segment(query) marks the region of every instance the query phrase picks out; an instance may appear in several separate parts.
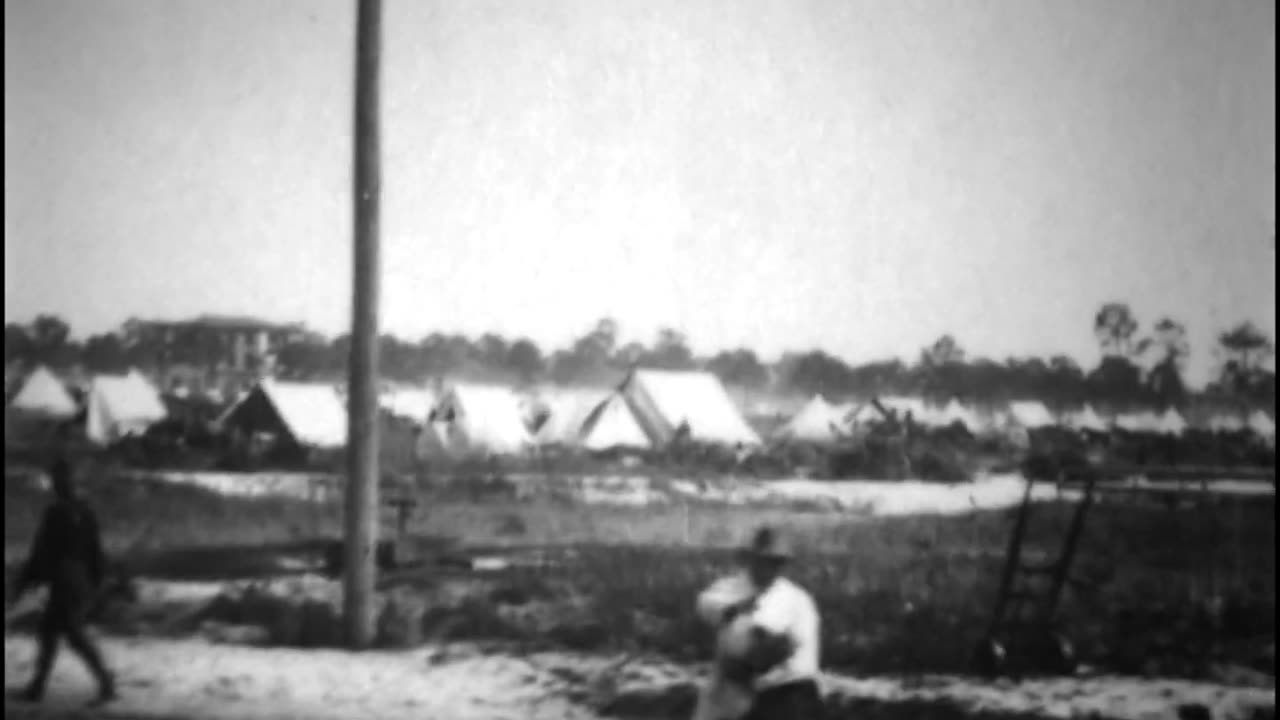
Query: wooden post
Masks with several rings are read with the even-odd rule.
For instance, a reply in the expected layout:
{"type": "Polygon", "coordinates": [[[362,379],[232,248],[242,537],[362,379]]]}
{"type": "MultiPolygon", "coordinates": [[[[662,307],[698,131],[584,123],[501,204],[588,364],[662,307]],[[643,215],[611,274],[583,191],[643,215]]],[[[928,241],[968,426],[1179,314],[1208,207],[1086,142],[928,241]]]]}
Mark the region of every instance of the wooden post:
{"type": "Polygon", "coordinates": [[[379,105],[381,20],[381,0],[357,0],[354,136],[354,228],[352,334],[349,367],[347,471],[344,526],[345,538],[344,617],[348,646],[355,651],[370,646],[374,635],[373,601],[378,518],[378,432],[377,411],[380,176],[379,105]]]}

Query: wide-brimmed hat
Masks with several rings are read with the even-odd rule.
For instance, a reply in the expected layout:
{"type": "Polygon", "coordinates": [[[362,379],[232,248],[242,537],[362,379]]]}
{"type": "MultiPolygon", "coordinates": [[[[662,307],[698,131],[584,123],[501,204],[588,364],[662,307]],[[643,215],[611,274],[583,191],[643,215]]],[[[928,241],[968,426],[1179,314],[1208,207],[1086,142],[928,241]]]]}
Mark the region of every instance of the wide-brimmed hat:
{"type": "Polygon", "coordinates": [[[756,530],[748,543],[739,549],[740,555],[746,558],[774,560],[779,562],[789,560],[792,556],[791,549],[784,536],[771,527],[765,526],[756,530]]]}

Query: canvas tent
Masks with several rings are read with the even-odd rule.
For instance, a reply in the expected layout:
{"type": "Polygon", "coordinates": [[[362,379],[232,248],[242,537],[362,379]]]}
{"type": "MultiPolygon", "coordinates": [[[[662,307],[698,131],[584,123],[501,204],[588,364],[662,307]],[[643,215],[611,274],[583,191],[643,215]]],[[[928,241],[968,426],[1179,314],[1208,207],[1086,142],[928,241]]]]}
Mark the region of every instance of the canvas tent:
{"type": "Polygon", "coordinates": [[[1053,415],[1042,402],[1033,400],[1023,400],[1010,403],[1004,416],[1005,423],[1022,429],[1031,430],[1041,429],[1054,426],[1057,424],[1053,415]]]}
{"type": "Polygon", "coordinates": [[[623,395],[615,393],[610,395],[602,401],[591,411],[581,427],[578,444],[585,449],[597,452],[618,449],[649,449],[652,444],[623,395]]]}
{"type": "Polygon", "coordinates": [[[585,389],[558,389],[538,394],[536,403],[545,416],[533,435],[539,444],[550,445],[572,446],[577,444],[581,438],[584,426],[593,411],[611,395],[608,391],[585,389]]]}
{"type": "Polygon", "coordinates": [[[982,419],[977,413],[958,401],[958,399],[952,398],[943,408],[935,413],[934,419],[939,425],[948,426],[959,424],[970,432],[977,432],[985,426],[982,419]]]}
{"type": "Polygon", "coordinates": [[[1222,433],[1234,433],[1243,431],[1249,427],[1247,420],[1236,413],[1218,412],[1210,416],[1204,426],[1210,431],[1222,433]]]}
{"type": "Polygon", "coordinates": [[[1125,412],[1116,418],[1116,426],[1126,431],[1133,433],[1158,434],[1162,432],[1162,422],[1160,417],[1151,411],[1125,412]]]}
{"type": "Polygon", "coordinates": [[[932,424],[934,412],[922,398],[895,396],[886,396],[877,398],[876,402],[886,410],[893,412],[899,421],[904,421],[907,414],[911,415],[913,422],[922,425],[932,424]]]}
{"type": "Polygon", "coordinates": [[[837,441],[846,434],[847,425],[845,419],[849,409],[831,405],[820,395],[814,395],[812,399],[806,404],[784,425],[776,431],[779,439],[813,443],[829,443],[837,441]]]}
{"type": "Polygon", "coordinates": [[[1109,428],[1107,424],[1091,405],[1086,404],[1083,408],[1073,413],[1069,413],[1064,419],[1064,424],[1068,427],[1080,431],[1088,431],[1098,433],[1106,433],[1109,428]]]}
{"type": "Polygon", "coordinates": [[[86,437],[93,442],[100,444],[109,444],[127,436],[142,434],[153,425],[165,419],[167,413],[159,393],[151,383],[135,370],[123,377],[102,375],[93,378],[88,391],[86,421],[86,437]]]}
{"type": "Polygon", "coordinates": [[[1274,421],[1267,413],[1262,410],[1256,410],[1249,416],[1248,423],[1248,427],[1256,434],[1265,439],[1274,440],[1276,436],[1276,430],[1274,421]]]}
{"type": "Polygon", "coordinates": [[[379,394],[379,404],[382,410],[395,417],[411,421],[419,426],[427,422],[427,418],[436,403],[436,395],[428,389],[404,387],[390,387],[379,394]]]}
{"type": "Polygon", "coordinates": [[[1155,423],[1156,431],[1165,435],[1181,435],[1186,431],[1188,424],[1179,412],[1173,408],[1169,408],[1155,417],[1155,423]]]}
{"type": "Polygon", "coordinates": [[[225,429],[234,430],[250,434],[259,433],[285,434],[300,446],[330,449],[344,447],[347,439],[347,411],[335,387],[323,384],[284,382],[268,380],[259,383],[226,412],[217,423],[225,429]]]}
{"type": "Polygon", "coordinates": [[[433,412],[432,422],[445,422],[447,447],[455,454],[469,454],[507,455],[522,453],[535,443],[523,420],[520,400],[510,389],[498,386],[455,384],[444,394],[433,412]]]}
{"type": "Polygon", "coordinates": [[[25,415],[56,420],[62,420],[74,417],[78,412],[77,404],[66,387],[53,373],[43,366],[38,366],[27,377],[10,403],[12,409],[25,415]]]}
{"type": "Polygon", "coordinates": [[[651,442],[658,447],[675,440],[678,428],[687,427],[690,439],[709,444],[756,446],[761,441],[740,414],[718,378],[710,373],[689,371],[634,370],[624,382],[620,390],[651,442]]]}

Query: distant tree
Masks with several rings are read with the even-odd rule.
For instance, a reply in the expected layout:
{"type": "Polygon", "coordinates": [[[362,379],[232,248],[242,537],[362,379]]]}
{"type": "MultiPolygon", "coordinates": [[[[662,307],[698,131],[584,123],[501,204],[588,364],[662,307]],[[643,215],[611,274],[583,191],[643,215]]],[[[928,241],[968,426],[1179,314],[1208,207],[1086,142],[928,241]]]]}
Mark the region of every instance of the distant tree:
{"type": "Polygon", "coordinates": [[[1272,375],[1272,383],[1274,387],[1274,371],[1268,371],[1266,365],[1274,358],[1275,348],[1273,340],[1250,322],[1244,322],[1219,335],[1219,346],[1224,359],[1220,372],[1219,383],[1220,388],[1238,396],[1256,395],[1264,390],[1262,386],[1268,374],[1272,375]]]}
{"type": "Polygon", "coordinates": [[[37,316],[27,329],[32,345],[31,350],[34,361],[55,366],[64,366],[74,361],[79,351],[70,341],[71,329],[67,322],[55,315],[42,314],[37,316]]]}
{"type": "Polygon", "coordinates": [[[736,350],[719,352],[706,363],[706,368],[727,384],[753,389],[765,388],[769,380],[769,371],[752,350],[742,348],[736,350]]]}
{"type": "Polygon", "coordinates": [[[1133,347],[1133,338],[1139,327],[1131,308],[1126,303],[1112,302],[1103,305],[1095,316],[1094,323],[1094,332],[1099,342],[1104,356],[1115,356],[1128,357],[1132,355],[1133,347]]]}
{"type": "Polygon", "coordinates": [[[103,373],[118,373],[126,370],[130,365],[129,357],[122,339],[117,333],[107,333],[91,336],[85,341],[81,355],[81,361],[91,371],[103,373]]]}
{"type": "Polygon", "coordinates": [[[615,351],[612,360],[613,365],[620,370],[627,370],[641,363],[644,359],[648,351],[643,344],[636,342],[630,342],[615,351]]]}
{"type": "Polygon", "coordinates": [[[1086,376],[1083,370],[1075,360],[1065,355],[1055,355],[1048,360],[1048,376],[1046,380],[1047,386],[1043,389],[1047,396],[1043,399],[1050,400],[1059,405],[1075,405],[1082,401],[1086,395],[1086,376]]]}
{"type": "Polygon", "coordinates": [[[1138,402],[1146,398],[1141,369],[1126,357],[1115,355],[1104,357],[1098,366],[1087,376],[1087,385],[1091,399],[1103,401],[1126,403],[1138,402]]]}
{"type": "Polygon", "coordinates": [[[1138,354],[1154,356],[1147,378],[1147,391],[1154,400],[1165,406],[1182,405],[1188,394],[1183,375],[1186,362],[1190,353],[1190,347],[1185,326],[1167,317],[1160,320],[1153,329],[1152,335],[1138,342],[1138,354]]]}
{"type": "Polygon", "coordinates": [[[948,334],[943,336],[922,350],[918,366],[921,390],[927,396],[942,400],[957,395],[960,391],[965,353],[954,337],[948,334]]]}
{"type": "Polygon", "coordinates": [[[670,370],[687,370],[695,367],[694,357],[682,332],[669,328],[659,330],[653,349],[644,358],[643,362],[646,366],[670,370]]]}
{"type": "Polygon", "coordinates": [[[6,364],[12,361],[30,362],[34,357],[35,345],[27,326],[16,323],[7,323],[5,327],[4,340],[4,355],[6,364]]]}
{"type": "Polygon", "coordinates": [[[938,367],[963,363],[965,359],[965,352],[953,336],[948,334],[941,337],[928,347],[923,350],[921,356],[921,365],[928,367],[938,367]]]}
{"type": "Polygon", "coordinates": [[[328,373],[341,364],[334,356],[333,350],[328,342],[322,338],[304,338],[281,347],[276,360],[279,375],[286,378],[304,380],[323,373],[328,373]]]}
{"type": "Polygon", "coordinates": [[[904,392],[913,384],[912,371],[902,360],[895,358],[889,360],[875,361],[852,367],[849,372],[847,391],[865,397],[870,397],[883,394],[896,394],[904,392]]]}
{"type": "Polygon", "coordinates": [[[474,345],[474,354],[477,361],[487,369],[495,371],[504,371],[508,369],[509,346],[505,338],[493,333],[486,333],[474,345]]]}
{"type": "Polygon", "coordinates": [[[819,393],[829,395],[842,394],[848,391],[852,373],[848,365],[841,360],[820,350],[815,350],[804,354],[787,358],[787,374],[785,378],[785,385],[788,389],[808,394],[819,393]]]}
{"type": "Polygon", "coordinates": [[[507,352],[506,364],[523,383],[532,383],[544,373],[546,364],[541,349],[531,340],[522,337],[510,345],[507,352]]]}

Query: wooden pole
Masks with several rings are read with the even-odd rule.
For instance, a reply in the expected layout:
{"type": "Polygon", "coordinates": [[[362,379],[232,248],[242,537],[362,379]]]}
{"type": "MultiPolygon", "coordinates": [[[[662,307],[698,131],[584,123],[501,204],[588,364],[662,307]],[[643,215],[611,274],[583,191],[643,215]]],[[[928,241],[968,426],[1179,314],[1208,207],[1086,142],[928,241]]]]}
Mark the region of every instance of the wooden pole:
{"type": "Polygon", "coordinates": [[[345,504],[345,554],[344,617],[349,648],[356,650],[367,648],[373,640],[373,602],[378,515],[378,413],[377,396],[378,346],[380,173],[379,108],[381,21],[381,0],[357,0],[357,26],[354,129],[354,234],[352,332],[349,368],[347,478],[345,504]]]}

